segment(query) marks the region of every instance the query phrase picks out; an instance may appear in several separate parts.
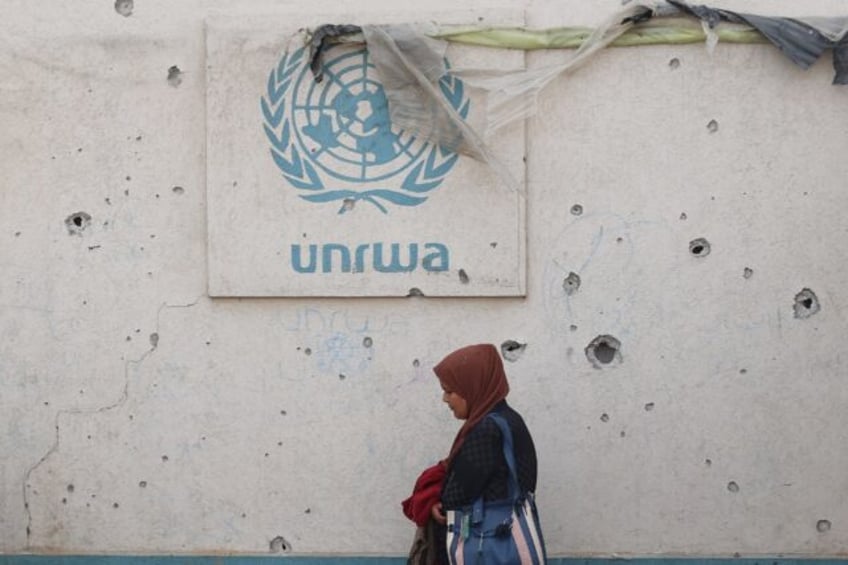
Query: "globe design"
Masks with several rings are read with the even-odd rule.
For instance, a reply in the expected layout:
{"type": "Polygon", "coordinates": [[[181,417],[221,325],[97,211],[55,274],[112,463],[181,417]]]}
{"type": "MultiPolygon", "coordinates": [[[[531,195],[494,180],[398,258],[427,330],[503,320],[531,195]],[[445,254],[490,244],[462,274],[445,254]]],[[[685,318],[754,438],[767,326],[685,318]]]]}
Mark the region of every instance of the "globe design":
{"type": "MultiPolygon", "coordinates": [[[[386,96],[366,50],[351,51],[333,50],[342,53],[323,65],[323,81],[316,82],[305,60],[305,47],[291,53],[286,52],[269,74],[266,90],[260,101],[264,132],[274,164],[290,185],[301,191],[300,198],[313,203],[341,203],[338,213],[344,214],[358,201],[368,202],[384,213],[388,213],[388,205],[416,206],[426,201],[430,192],[439,186],[458,160],[459,154],[439,145],[417,139],[411,134],[391,125],[386,96]]],[[[462,81],[446,73],[438,82],[438,88],[460,119],[467,119],[470,102],[465,95],[462,81]]]]}
{"type": "Polygon", "coordinates": [[[391,125],[386,97],[381,84],[376,80],[374,68],[365,49],[340,55],[324,64],[324,81],[318,83],[314,81],[308,68],[304,68],[295,85],[291,109],[292,120],[299,144],[308,158],[323,171],[338,179],[357,183],[380,181],[398,174],[414,163],[427,148],[428,143],[416,142],[415,137],[391,125]]]}

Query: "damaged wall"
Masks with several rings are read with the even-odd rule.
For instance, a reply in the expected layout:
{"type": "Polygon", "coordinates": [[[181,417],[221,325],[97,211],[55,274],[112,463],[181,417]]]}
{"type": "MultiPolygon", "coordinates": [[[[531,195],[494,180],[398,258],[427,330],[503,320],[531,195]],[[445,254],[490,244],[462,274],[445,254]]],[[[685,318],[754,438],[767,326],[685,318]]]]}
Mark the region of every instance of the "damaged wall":
{"type": "MultiPolygon", "coordinates": [[[[823,60],[807,72],[797,69],[772,46],[665,46],[605,50],[572,76],[555,81],[539,100],[539,115],[527,121],[527,282],[525,298],[211,299],[207,296],[204,17],[280,12],[277,2],[126,0],[84,3],[3,1],[4,49],[0,50],[0,218],[0,542],[2,553],[276,553],[403,554],[413,533],[399,506],[420,470],[445,455],[456,429],[429,368],[460,344],[489,341],[502,347],[512,387],[511,401],[526,417],[540,452],[539,503],[550,553],[558,555],[657,554],[713,555],[760,554],[837,555],[848,550],[844,433],[848,395],[843,384],[848,275],[843,249],[848,109],[848,90],[830,85],[832,68],[823,60]],[[381,530],[362,517],[380,515],[381,530]]],[[[540,2],[520,3],[529,26],[597,25],[621,3],[540,2]]],[[[844,2],[818,0],[800,5],[785,1],[714,4],[772,15],[846,15],[844,2]]],[[[567,52],[533,52],[525,57],[529,67],[560,61],[567,52]]],[[[387,9],[419,14],[413,2],[384,3],[387,9]]],[[[469,5],[469,19],[488,7],[482,0],[469,5]]],[[[352,2],[315,7],[357,10],[352,2]]]]}

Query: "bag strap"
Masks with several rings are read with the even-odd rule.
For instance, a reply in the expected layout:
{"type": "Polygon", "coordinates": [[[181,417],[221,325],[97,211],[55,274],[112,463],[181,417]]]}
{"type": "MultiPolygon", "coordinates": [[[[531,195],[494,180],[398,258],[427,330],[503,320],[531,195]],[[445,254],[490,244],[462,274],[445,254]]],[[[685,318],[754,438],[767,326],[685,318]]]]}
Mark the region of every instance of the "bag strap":
{"type": "Polygon", "coordinates": [[[520,496],[520,490],[514,453],[513,437],[509,425],[503,416],[494,412],[490,412],[486,417],[491,419],[496,423],[500,430],[503,438],[503,452],[509,471],[510,475],[508,483],[509,496],[513,501],[517,501],[520,496]]]}

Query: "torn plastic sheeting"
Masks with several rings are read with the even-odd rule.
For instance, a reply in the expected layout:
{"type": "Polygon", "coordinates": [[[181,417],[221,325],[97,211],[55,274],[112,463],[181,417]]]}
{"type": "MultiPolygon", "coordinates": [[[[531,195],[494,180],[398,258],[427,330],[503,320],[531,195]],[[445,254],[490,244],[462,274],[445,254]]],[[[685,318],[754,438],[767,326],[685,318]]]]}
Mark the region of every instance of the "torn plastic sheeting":
{"type": "Polygon", "coordinates": [[[547,85],[560,75],[575,70],[596,53],[609,45],[640,22],[650,19],[654,12],[654,7],[644,4],[634,4],[613,15],[606,23],[595,29],[592,33],[579,47],[572,57],[563,63],[527,70],[502,72],[496,71],[456,70],[451,72],[471,85],[486,91],[486,120],[484,138],[512,122],[535,115],[538,96],[547,85]]]}
{"type": "Polygon", "coordinates": [[[363,26],[362,30],[369,52],[369,57],[376,67],[388,101],[390,120],[399,127],[438,144],[444,148],[470,156],[489,165],[505,186],[511,190],[521,193],[521,187],[505,166],[494,156],[478,134],[465,121],[443,96],[439,83],[446,74],[445,57],[447,43],[427,37],[416,27],[409,25],[394,26],[363,26]]]}
{"type": "MultiPolygon", "coordinates": [[[[392,121],[430,141],[488,163],[501,171],[502,178],[506,178],[504,168],[497,165],[483,141],[491,133],[514,121],[534,115],[538,94],[556,77],[577,67],[602,48],[613,45],[655,44],[664,41],[682,43],[706,40],[709,49],[719,40],[741,42],[768,41],[774,44],[794,62],[805,69],[812,65],[827,48],[834,49],[835,84],[848,84],[848,18],[803,18],[795,19],[744,14],[702,6],[693,6],[682,0],[668,0],[668,2],[632,4],[612,16],[608,22],[586,35],[581,31],[569,34],[561,30],[533,35],[534,44],[528,46],[526,30],[447,26],[443,28],[403,26],[366,26],[363,31],[364,38],[384,85],[392,121]],[[480,135],[467,125],[440,95],[438,84],[444,69],[442,63],[446,45],[444,41],[435,41],[436,36],[462,42],[506,48],[546,48],[579,46],[576,53],[562,64],[518,71],[451,69],[450,74],[484,91],[486,99],[484,135],[480,135]],[[656,19],[682,14],[695,17],[702,25],[698,34],[691,29],[675,30],[656,26],[656,19]]],[[[320,41],[322,49],[328,40],[337,42],[342,34],[335,32],[345,26],[331,26],[330,33],[324,33],[320,41]]],[[[311,61],[313,66],[320,57],[319,48],[311,61]]]]}
{"type": "Polygon", "coordinates": [[[482,159],[483,152],[473,144],[464,139],[460,129],[462,120],[453,108],[444,98],[438,88],[438,83],[447,71],[444,57],[448,46],[445,42],[429,38],[418,29],[410,25],[394,26],[363,26],[363,33],[369,52],[369,59],[375,65],[388,100],[390,118],[393,124],[429,139],[434,138],[440,139],[443,147],[482,159]]]}
{"type": "MultiPolygon", "coordinates": [[[[446,42],[433,39],[414,26],[362,26],[363,35],[389,101],[389,112],[393,123],[442,146],[487,163],[513,188],[518,186],[505,169],[493,156],[480,135],[467,124],[442,96],[437,84],[445,70],[443,64],[446,42]]],[[[450,74],[475,87],[483,89],[486,93],[485,134],[490,133],[510,123],[534,114],[538,93],[556,77],[579,65],[641,21],[648,19],[654,14],[652,5],[634,4],[615,14],[606,25],[600,26],[585,40],[574,55],[565,63],[531,70],[507,71],[449,70],[450,74]]]]}

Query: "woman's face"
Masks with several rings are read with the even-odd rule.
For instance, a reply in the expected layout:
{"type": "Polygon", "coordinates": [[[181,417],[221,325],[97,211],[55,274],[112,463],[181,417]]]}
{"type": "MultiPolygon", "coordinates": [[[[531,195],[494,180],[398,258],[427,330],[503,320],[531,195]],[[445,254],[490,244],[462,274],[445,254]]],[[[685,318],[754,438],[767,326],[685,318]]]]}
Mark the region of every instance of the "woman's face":
{"type": "Polygon", "coordinates": [[[450,390],[443,385],[442,384],[443,392],[443,400],[450,408],[457,419],[464,420],[468,418],[468,408],[466,400],[456,392],[450,390]]]}

